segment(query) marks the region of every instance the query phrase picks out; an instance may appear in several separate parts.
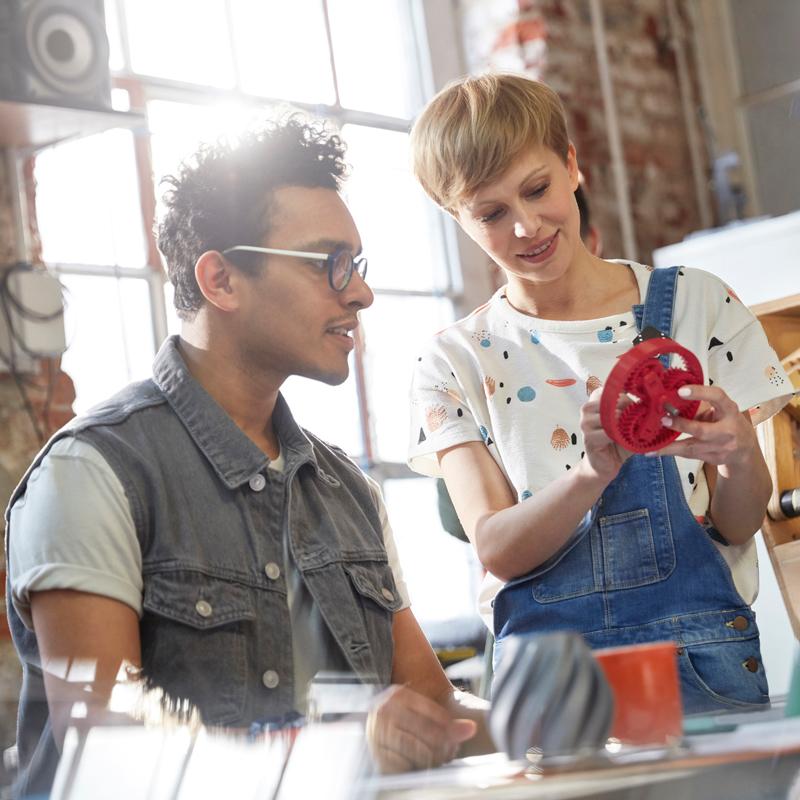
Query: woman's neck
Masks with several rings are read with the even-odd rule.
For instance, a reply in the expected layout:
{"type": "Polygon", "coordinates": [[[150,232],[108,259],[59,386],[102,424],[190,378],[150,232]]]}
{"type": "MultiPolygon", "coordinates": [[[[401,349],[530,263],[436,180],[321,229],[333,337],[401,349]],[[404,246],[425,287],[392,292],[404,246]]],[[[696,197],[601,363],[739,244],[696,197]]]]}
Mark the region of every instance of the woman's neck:
{"type": "Polygon", "coordinates": [[[568,321],[599,318],[629,311],[631,306],[639,301],[639,288],[634,272],[625,265],[606,261],[587,253],[585,258],[578,260],[560,279],[546,283],[539,283],[510,274],[505,297],[513,307],[524,314],[543,319],[568,321]]]}

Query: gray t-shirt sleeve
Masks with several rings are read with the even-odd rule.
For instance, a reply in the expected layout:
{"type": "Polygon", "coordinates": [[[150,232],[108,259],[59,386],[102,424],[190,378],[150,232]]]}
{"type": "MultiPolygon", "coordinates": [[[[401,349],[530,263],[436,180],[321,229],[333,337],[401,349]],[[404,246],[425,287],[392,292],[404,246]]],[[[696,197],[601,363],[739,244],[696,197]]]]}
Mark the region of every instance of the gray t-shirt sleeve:
{"type": "Polygon", "coordinates": [[[388,559],[398,591],[402,599],[402,608],[410,607],[410,600],[407,586],[403,574],[392,529],[389,520],[385,504],[379,484],[372,478],[366,475],[375,506],[378,511],[379,517],[383,531],[384,543],[388,559]]]}
{"type": "Polygon", "coordinates": [[[141,552],[127,497],[118,478],[101,454],[89,444],[68,436],[56,442],[29,479],[25,494],[15,503],[11,511],[8,561],[12,603],[26,626],[31,628],[30,593],[40,591],[66,589],[96,594],[120,601],[142,614],[142,563],[141,552]]]}

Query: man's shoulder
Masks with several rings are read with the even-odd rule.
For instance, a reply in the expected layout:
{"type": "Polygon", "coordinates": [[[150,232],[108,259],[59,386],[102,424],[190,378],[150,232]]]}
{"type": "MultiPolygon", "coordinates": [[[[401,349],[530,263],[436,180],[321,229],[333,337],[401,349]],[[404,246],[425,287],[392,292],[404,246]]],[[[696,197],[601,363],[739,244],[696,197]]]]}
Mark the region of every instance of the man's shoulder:
{"type": "Polygon", "coordinates": [[[146,409],[166,404],[168,400],[152,380],[148,379],[142,381],[131,383],[110,397],[93,406],[83,413],[72,420],[66,427],[73,432],[96,426],[118,424],[123,422],[136,413],[146,409]]]}

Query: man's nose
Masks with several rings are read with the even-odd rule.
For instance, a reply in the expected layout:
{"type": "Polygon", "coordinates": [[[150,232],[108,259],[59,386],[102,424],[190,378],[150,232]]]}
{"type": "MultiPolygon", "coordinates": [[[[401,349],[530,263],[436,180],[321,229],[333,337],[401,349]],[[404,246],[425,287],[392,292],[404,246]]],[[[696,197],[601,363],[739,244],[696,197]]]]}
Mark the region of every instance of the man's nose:
{"type": "Polygon", "coordinates": [[[374,302],[374,295],[370,287],[357,271],[354,271],[349,283],[340,294],[342,303],[348,307],[358,310],[369,307],[374,302]]]}

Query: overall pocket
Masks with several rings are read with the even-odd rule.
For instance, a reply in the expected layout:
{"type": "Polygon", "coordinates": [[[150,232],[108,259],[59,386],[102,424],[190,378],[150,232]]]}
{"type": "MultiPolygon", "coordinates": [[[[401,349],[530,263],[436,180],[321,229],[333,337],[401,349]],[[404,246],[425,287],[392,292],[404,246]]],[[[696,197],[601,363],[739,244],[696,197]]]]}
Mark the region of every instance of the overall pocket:
{"type": "Polygon", "coordinates": [[[242,585],[195,570],[176,569],[146,574],[144,578],[144,614],[141,624],[143,669],[147,683],[164,691],[168,707],[177,708],[180,701],[187,700],[200,711],[204,723],[223,725],[238,721],[244,710],[246,699],[247,661],[247,638],[256,615],[253,591],[242,585]]]}
{"type": "Polygon", "coordinates": [[[758,636],[747,639],[716,642],[691,645],[679,648],[679,664],[684,711],[688,714],[713,711],[762,707],[769,702],[769,690],[760,652],[758,636]]]}
{"type": "Polygon", "coordinates": [[[649,508],[643,508],[605,516],[598,516],[589,533],[546,572],[532,580],[533,598],[539,602],[546,603],[582,596],[595,592],[634,588],[665,580],[675,568],[675,553],[670,529],[660,530],[654,534],[649,508]]]}

